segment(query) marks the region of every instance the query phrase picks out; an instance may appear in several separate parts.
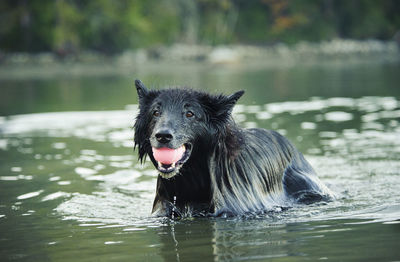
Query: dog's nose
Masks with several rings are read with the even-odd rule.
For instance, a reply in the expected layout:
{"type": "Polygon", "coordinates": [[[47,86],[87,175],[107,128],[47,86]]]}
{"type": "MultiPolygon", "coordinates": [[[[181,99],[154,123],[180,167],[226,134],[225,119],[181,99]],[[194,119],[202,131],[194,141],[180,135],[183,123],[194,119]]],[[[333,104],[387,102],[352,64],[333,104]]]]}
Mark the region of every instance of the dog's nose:
{"type": "Polygon", "coordinates": [[[172,134],[168,131],[164,130],[166,131],[161,131],[156,133],[155,136],[157,141],[161,143],[166,144],[170,142],[173,138],[172,134]]]}

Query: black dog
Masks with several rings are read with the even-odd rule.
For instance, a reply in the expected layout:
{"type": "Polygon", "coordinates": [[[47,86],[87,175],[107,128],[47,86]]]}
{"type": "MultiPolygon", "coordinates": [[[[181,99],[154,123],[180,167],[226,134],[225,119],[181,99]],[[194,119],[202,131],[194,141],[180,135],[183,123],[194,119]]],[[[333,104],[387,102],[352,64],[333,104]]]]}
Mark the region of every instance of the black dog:
{"type": "Polygon", "coordinates": [[[294,203],[308,203],[331,199],[332,195],[327,187],[320,182],[313,169],[303,156],[287,139],[276,132],[262,129],[244,129],[237,126],[231,116],[232,108],[245,91],[240,91],[229,96],[221,95],[212,95],[194,90],[186,89],[148,90],[140,80],[135,81],[139,99],[139,112],[134,126],[135,132],[134,141],[139,150],[139,159],[143,161],[147,154],[159,172],[155,199],[152,212],[158,216],[185,215],[235,215],[253,212],[267,211],[277,206],[289,206],[294,203]]]}

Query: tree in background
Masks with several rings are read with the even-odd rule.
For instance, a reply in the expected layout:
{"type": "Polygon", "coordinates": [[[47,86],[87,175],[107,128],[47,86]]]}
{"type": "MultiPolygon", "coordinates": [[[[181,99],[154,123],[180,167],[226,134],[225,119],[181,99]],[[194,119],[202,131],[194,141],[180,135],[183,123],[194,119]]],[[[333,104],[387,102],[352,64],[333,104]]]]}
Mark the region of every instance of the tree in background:
{"type": "Polygon", "coordinates": [[[400,28],[400,1],[396,0],[306,0],[150,0],[100,0],[92,1],[70,0],[0,0],[0,49],[4,51],[24,51],[28,52],[55,51],[61,55],[82,50],[94,50],[106,53],[112,53],[144,47],[151,47],[176,43],[219,45],[217,44],[236,44],[240,43],[264,45],[278,42],[295,43],[301,40],[314,41],[327,40],[335,38],[376,39],[391,39],[400,28]]]}

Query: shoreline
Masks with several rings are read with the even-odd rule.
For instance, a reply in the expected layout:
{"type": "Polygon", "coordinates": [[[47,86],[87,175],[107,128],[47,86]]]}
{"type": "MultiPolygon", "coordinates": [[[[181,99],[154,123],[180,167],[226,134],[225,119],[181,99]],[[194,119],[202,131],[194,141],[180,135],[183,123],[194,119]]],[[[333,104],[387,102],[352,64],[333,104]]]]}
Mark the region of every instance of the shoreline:
{"type": "Polygon", "coordinates": [[[78,75],[97,75],[108,74],[112,75],[127,74],[146,68],[153,68],[159,70],[169,70],[162,67],[172,65],[176,67],[195,66],[201,67],[205,66],[266,67],[276,67],[302,64],[307,65],[319,63],[400,63],[400,46],[394,41],[363,40],[365,41],[337,39],[329,41],[323,41],[318,43],[300,42],[292,46],[284,44],[276,44],[269,46],[232,45],[220,46],[190,45],[177,44],[155,48],[132,50],[128,50],[122,53],[109,56],[98,52],[86,51],[60,58],[57,54],[48,52],[35,54],[17,53],[1,54],[0,59],[0,79],[41,76],[78,75]]]}

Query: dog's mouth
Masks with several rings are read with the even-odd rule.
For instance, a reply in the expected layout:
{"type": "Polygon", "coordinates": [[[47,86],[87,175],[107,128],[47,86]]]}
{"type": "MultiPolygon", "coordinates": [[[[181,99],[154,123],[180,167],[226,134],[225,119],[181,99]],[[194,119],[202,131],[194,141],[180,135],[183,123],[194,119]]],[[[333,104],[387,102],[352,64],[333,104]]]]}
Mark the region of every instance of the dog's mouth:
{"type": "Polygon", "coordinates": [[[153,156],[157,163],[157,168],[162,178],[169,179],[173,177],[178,174],[179,170],[183,165],[189,158],[191,153],[192,148],[191,144],[184,144],[180,147],[175,149],[164,147],[158,148],[152,147],[153,156]]]}

